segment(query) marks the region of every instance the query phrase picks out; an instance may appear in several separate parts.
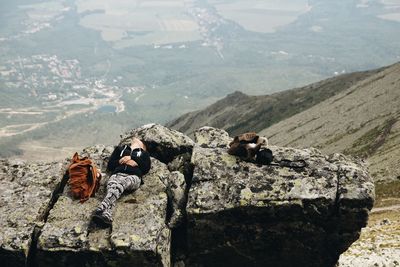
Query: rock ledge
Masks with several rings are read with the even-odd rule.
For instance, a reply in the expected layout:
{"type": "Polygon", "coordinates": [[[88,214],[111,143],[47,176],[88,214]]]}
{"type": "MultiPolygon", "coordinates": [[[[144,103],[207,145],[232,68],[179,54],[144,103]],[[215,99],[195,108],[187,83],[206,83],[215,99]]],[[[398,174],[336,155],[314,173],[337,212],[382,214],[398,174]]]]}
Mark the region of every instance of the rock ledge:
{"type": "MultiPolygon", "coordinates": [[[[374,185],[364,164],[350,159],[340,154],[325,156],[315,149],[297,149],[271,146],[276,164],[268,166],[259,166],[227,154],[228,134],[222,130],[204,126],[195,133],[196,140],[157,124],[151,124],[128,132],[120,138],[123,144],[133,136],[141,137],[146,143],[152,156],[152,169],[144,178],[144,185],[134,193],[125,195],[118,201],[113,227],[109,229],[93,229],[89,227],[90,214],[105,194],[104,184],[107,179],[106,173],[99,193],[84,204],[72,199],[63,173],[68,163],[27,163],[4,160],[0,162],[0,211],[3,215],[0,220],[0,261],[8,266],[203,266],[335,266],[339,257],[359,236],[361,228],[365,226],[374,201],[374,185]],[[305,168],[297,169],[278,166],[282,159],[303,160],[308,164],[305,168]]],[[[90,156],[104,172],[107,160],[114,148],[99,145],[85,149],[81,154],[90,156]]]]}

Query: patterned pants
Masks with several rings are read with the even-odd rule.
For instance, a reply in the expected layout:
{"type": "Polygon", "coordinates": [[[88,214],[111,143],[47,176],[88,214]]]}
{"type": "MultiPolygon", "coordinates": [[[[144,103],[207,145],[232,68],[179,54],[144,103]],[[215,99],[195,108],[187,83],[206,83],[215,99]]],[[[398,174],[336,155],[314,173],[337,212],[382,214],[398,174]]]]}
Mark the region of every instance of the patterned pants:
{"type": "Polygon", "coordinates": [[[103,212],[103,216],[106,217],[112,221],[112,216],[115,205],[117,199],[119,199],[123,192],[128,191],[132,191],[136,190],[140,187],[141,183],[141,179],[137,176],[123,173],[117,173],[112,175],[109,179],[107,183],[107,193],[105,197],[97,209],[103,212]]]}

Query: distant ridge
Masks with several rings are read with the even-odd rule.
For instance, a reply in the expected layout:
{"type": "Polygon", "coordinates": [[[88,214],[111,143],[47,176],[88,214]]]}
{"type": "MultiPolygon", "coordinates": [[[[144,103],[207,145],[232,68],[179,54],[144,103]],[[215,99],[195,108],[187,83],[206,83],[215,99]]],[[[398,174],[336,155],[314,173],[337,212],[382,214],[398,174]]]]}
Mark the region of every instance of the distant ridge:
{"type": "Polygon", "coordinates": [[[198,128],[206,125],[224,129],[233,135],[249,130],[260,131],[276,123],[297,113],[307,109],[331,97],[386,68],[381,69],[341,75],[336,77],[331,78],[303,87],[280,92],[270,95],[250,96],[238,91],[231,94],[202,110],[187,113],[168,123],[167,126],[175,129],[190,135],[198,128]]]}

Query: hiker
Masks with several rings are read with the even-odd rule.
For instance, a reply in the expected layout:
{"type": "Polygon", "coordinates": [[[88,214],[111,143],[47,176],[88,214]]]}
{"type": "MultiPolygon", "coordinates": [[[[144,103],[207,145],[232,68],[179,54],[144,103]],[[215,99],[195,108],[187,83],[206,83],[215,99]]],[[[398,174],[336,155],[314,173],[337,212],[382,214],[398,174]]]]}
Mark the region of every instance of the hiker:
{"type": "Polygon", "coordinates": [[[150,157],[145,144],[140,139],[133,137],[131,141],[130,145],[117,146],[110,157],[108,162],[107,169],[112,174],[107,183],[107,192],[105,197],[99,206],[94,210],[92,218],[95,223],[101,226],[110,226],[112,223],[112,218],[113,210],[116,204],[117,199],[125,192],[132,192],[138,189],[142,183],[142,176],[146,174],[150,169],[151,164],[150,157]]]}

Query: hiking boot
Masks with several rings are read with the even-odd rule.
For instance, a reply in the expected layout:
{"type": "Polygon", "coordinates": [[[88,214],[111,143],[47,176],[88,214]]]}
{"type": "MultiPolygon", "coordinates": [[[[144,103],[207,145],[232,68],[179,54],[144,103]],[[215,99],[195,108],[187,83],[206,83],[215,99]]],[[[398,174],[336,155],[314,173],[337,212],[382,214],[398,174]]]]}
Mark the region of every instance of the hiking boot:
{"type": "Polygon", "coordinates": [[[98,207],[99,208],[97,208],[91,213],[91,217],[98,215],[101,215],[103,211],[102,209],[98,207]]]}
{"type": "Polygon", "coordinates": [[[110,215],[106,212],[100,209],[96,209],[93,213],[92,215],[92,219],[94,223],[99,226],[104,228],[108,227],[112,225],[112,219],[110,215]]]}

